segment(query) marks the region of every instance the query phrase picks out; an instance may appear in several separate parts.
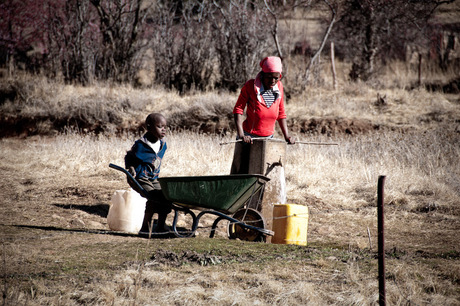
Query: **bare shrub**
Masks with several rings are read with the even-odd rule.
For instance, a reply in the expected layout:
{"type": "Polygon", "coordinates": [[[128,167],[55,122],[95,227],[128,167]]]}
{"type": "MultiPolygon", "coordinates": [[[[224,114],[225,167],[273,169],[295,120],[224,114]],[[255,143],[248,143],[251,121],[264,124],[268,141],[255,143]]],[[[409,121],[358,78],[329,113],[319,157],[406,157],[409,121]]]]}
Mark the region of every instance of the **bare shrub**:
{"type": "Polygon", "coordinates": [[[427,37],[430,29],[428,22],[439,6],[448,4],[454,1],[403,1],[397,5],[390,1],[373,0],[369,1],[354,0],[343,2],[342,7],[341,17],[336,26],[332,38],[343,56],[352,60],[353,64],[350,74],[351,80],[368,80],[378,72],[379,64],[383,64],[392,59],[404,59],[407,47],[411,44],[421,46],[422,50],[429,50],[427,37]]]}
{"type": "Polygon", "coordinates": [[[230,127],[233,127],[233,116],[232,114],[233,104],[231,100],[222,101],[220,97],[216,95],[208,95],[206,96],[199,96],[193,99],[193,102],[189,105],[180,109],[174,110],[168,119],[168,124],[178,130],[189,130],[192,126],[192,131],[224,135],[231,133],[230,127]]]}
{"type": "Polygon", "coordinates": [[[225,2],[219,5],[215,1],[214,4],[217,8],[217,12],[213,15],[214,43],[219,62],[219,70],[220,74],[219,87],[225,88],[234,91],[241,87],[247,79],[254,77],[255,72],[259,70],[258,63],[263,57],[273,52],[270,43],[267,30],[270,26],[265,17],[266,11],[255,3],[250,3],[247,1],[240,0],[225,2]]]}
{"type": "Polygon", "coordinates": [[[37,1],[13,1],[0,5],[0,47],[7,52],[8,60],[13,62],[22,58],[25,68],[45,69],[45,73],[54,77],[62,75],[67,81],[75,81],[83,83],[91,82],[96,77],[104,80],[131,81],[139,66],[137,59],[139,52],[144,46],[143,41],[146,31],[149,27],[146,21],[149,10],[143,6],[141,0],[115,1],[98,0],[86,1],[73,0],[69,1],[58,1],[41,0],[37,1]],[[36,63],[30,62],[32,52],[36,63]]]}
{"type": "Polygon", "coordinates": [[[104,79],[110,79],[118,81],[132,80],[136,71],[137,71],[134,60],[142,45],[138,38],[146,28],[147,24],[145,21],[148,10],[142,9],[142,0],[116,1],[111,1],[91,0],[90,2],[94,7],[99,18],[100,43],[102,45],[95,60],[98,76],[104,79]]]}
{"type": "Polygon", "coordinates": [[[167,4],[155,7],[153,23],[154,31],[152,34],[152,46],[155,63],[156,78],[158,82],[166,86],[166,88],[175,89],[182,93],[194,88],[201,90],[212,89],[214,84],[211,77],[214,71],[213,33],[209,21],[208,14],[210,13],[207,7],[197,7],[192,1],[183,4],[179,10],[177,3],[167,4]]]}

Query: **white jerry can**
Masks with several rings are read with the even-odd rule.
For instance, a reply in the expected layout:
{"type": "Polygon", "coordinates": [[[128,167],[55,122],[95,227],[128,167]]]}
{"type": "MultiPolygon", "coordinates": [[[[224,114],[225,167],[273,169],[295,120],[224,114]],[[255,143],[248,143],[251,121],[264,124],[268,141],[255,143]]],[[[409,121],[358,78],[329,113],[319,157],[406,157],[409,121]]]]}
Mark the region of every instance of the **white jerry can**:
{"type": "Polygon", "coordinates": [[[120,231],[130,233],[138,233],[142,226],[146,203],[146,199],[140,196],[141,195],[131,188],[127,190],[116,190],[112,196],[111,203],[107,218],[107,222],[110,229],[114,231],[120,231]]]}

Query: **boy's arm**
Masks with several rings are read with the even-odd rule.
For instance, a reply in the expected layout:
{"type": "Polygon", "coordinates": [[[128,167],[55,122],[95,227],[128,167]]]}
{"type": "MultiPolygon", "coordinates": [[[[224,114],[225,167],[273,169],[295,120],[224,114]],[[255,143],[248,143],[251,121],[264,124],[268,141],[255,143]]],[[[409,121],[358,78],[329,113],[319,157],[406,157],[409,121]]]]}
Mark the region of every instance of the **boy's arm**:
{"type": "Polygon", "coordinates": [[[125,169],[127,169],[133,177],[136,177],[137,176],[136,169],[139,165],[139,160],[136,156],[137,144],[136,142],[131,149],[131,150],[127,152],[124,159],[125,163],[125,169]]]}

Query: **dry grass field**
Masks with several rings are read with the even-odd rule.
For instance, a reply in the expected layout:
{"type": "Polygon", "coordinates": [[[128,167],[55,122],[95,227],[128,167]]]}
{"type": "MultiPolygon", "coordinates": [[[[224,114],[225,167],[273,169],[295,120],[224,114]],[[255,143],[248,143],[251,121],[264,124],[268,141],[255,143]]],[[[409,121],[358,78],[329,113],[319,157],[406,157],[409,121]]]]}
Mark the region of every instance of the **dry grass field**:
{"type": "MultiPolygon", "coordinates": [[[[374,84],[350,83],[341,79],[338,90],[332,90],[326,76],[322,86],[310,87],[306,92],[291,95],[287,103],[289,126],[298,140],[338,142],[339,146],[288,145],[285,168],[288,203],[308,205],[310,212],[307,247],[227,240],[224,223],[220,227],[216,238],[207,239],[213,218],[204,218],[195,238],[148,239],[109,231],[106,220],[112,192],[128,187],[122,174],[108,168],[109,163],[123,165],[123,156],[137,137],[140,124],[150,111],[160,111],[168,118],[171,128],[167,137],[168,147],[161,176],[229,174],[234,144],[219,145],[234,138],[230,112],[238,95],[218,92],[194,93],[184,96],[158,88],[142,89],[102,84],[91,87],[68,85],[39,78],[5,80],[16,99],[1,102],[2,125],[14,128],[0,138],[0,195],[1,283],[3,305],[306,305],[366,305],[378,303],[377,260],[377,178],[385,174],[386,293],[388,305],[460,305],[460,101],[458,95],[427,91],[422,88],[410,89],[415,77],[403,65],[389,66],[384,78],[374,84]],[[378,102],[377,95],[385,98],[378,102]]],[[[445,82],[450,78],[441,75],[437,80],[445,82]]]]}

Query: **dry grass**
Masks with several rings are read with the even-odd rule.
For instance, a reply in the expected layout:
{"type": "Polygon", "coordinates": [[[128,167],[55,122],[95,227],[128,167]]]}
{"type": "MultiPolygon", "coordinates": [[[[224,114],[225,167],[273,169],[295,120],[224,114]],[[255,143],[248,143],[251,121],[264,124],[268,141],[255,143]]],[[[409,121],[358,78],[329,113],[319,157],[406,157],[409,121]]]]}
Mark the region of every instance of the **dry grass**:
{"type": "MultiPolygon", "coordinates": [[[[52,137],[0,138],[1,242],[3,300],[7,304],[52,305],[106,304],[263,305],[325,304],[369,305],[377,303],[376,220],[376,186],[379,175],[386,175],[385,190],[387,265],[387,302],[396,305],[416,304],[459,305],[460,251],[458,235],[460,228],[460,146],[460,105],[455,98],[419,89],[407,91],[402,80],[397,87],[349,84],[342,80],[338,91],[331,91],[328,86],[309,89],[306,93],[292,96],[287,105],[288,116],[294,122],[313,117],[364,119],[381,126],[381,130],[355,135],[296,134],[299,139],[310,141],[336,141],[340,146],[288,146],[285,168],[288,202],[306,205],[310,208],[308,247],[248,243],[226,239],[225,224],[219,228],[218,238],[206,239],[212,218],[206,218],[194,239],[146,239],[107,233],[106,217],[111,194],[114,190],[128,188],[121,174],[108,168],[108,162],[123,165],[123,156],[137,137],[133,134],[83,134],[70,130],[52,137]],[[377,93],[387,96],[385,105],[375,104],[377,93]],[[368,229],[371,233],[372,250],[369,244],[368,229]]],[[[39,86],[31,86],[26,93],[28,108],[6,102],[1,111],[60,116],[67,114],[93,117],[98,121],[111,112],[120,118],[119,125],[138,125],[149,111],[162,111],[177,127],[188,118],[196,124],[200,118],[222,117],[233,105],[237,94],[209,92],[182,97],[173,92],[101,85],[97,87],[62,86],[46,80],[38,80],[39,86]]],[[[202,134],[177,128],[170,131],[162,176],[229,174],[234,145],[218,145],[223,141],[234,140],[234,132],[229,130],[220,134],[202,134]]]]}

